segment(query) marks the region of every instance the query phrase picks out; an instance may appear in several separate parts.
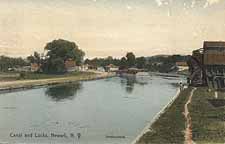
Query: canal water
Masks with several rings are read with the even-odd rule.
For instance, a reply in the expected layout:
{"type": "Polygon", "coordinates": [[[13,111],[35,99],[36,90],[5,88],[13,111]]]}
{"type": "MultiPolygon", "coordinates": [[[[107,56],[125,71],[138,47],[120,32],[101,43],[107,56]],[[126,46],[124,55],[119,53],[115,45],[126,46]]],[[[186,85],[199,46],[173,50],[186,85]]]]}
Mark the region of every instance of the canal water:
{"type": "Polygon", "coordinates": [[[130,144],[142,130],[153,118],[172,98],[176,94],[177,88],[177,83],[181,80],[178,78],[169,78],[146,76],[141,76],[133,77],[117,77],[99,80],[82,82],[70,84],[33,89],[8,93],[0,94],[0,143],[30,143],[79,144],[130,144]],[[80,138],[77,137],[80,133],[80,138]]]}

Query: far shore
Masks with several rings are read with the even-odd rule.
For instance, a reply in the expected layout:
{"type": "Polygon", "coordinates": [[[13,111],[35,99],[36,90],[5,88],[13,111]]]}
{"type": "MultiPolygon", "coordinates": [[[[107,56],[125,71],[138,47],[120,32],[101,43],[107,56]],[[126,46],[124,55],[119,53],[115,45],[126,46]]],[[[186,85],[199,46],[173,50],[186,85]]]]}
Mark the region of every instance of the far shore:
{"type": "Polygon", "coordinates": [[[40,79],[22,80],[4,81],[0,83],[0,92],[8,92],[16,90],[25,89],[29,89],[42,86],[49,85],[53,85],[66,83],[70,83],[80,81],[84,81],[102,79],[112,77],[113,77],[117,74],[114,73],[100,72],[93,72],[86,75],[80,75],[63,77],[55,78],[40,79]]]}
{"type": "MultiPolygon", "coordinates": [[[[22,79],[18,79],[18,74],[13,73],[11,74],[6,74],[0,75],[0,78],[3,77],[0,82],[0,93],[13,91],[18,90],[28,89],[35,88],[48,85],[54,85],[59,84],[70,83],[80,81],[85,81],[101,79],[113,77],[118,75],[114,72],[103,72],[91,70],[90,70],[86,72],[81,72],[77,74],[73,74],[57,75],[46,75],[32,74],[28,74],[26,78],[22,79]],[[8,79],[4,79],[4,76],[10,77],[8,79]]],[[[153,72],[149,72],[150,76],[154,76],[169,77],[176,78],[181,77],[184,75],[165,73],[153,72]]]]}

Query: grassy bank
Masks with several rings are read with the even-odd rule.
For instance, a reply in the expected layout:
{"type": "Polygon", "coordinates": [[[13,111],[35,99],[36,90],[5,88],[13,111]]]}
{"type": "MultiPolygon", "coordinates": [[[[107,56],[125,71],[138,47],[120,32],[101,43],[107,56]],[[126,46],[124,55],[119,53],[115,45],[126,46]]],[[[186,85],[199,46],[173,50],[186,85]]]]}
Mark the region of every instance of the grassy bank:
{"type": "Polygon", "coordinates": [[[20,75],[19,73],[11,72],[5,73],[7,72],[0,72],[0,82],[3,81],[10,81],[18,79],[20,75]]]}
{"type": "Polygon", "coordinates": [[[16,80],[33,80],[42,79],[57,78],[67,77],[78,76],[83,76],[92,75],[95,73],[89,72],[73,72],[62,74],[52,74],[36,73],[28,72],[24,72],[23,74],[22,72],[16,80]]]}
{"type": "Polygon", "coordinates": [[[89,73],[84,72],[86,73],[80,73],[64,75],[59,75],[55,77],[56,76],[49,75],[46,77],[45,75],[39,76],[41,75],[31,75],[28,77],[23,78],[22,80],[18,80],[1,82],[0,85],[0,91],[9,91],[19,89],[26,89],[33,88],[38,86],[51,85],[58,84],[69,83],[77,81],[95,80],[98,79],[106,78],[115,76],[115,74],[113,73],[89,73]]]}
{"type": "MultiPolygon", "coordinates": [[[[192,121],[192,126],[193,140],[197,143],[203,144],[208,143],[224,143],[225,141],[225,108],[224,106],[220,107],[215,107],[207,100],[211,99],[215,99],[215,92],[213,91],[209,92],[208,93],[207,88],[198,88],[196,92],[194,94],[192,100],[192,102],[189,109],[191,115],[192,121]]],[[[223,92],[218,92],[218,99],[225,99],[225,93],[223,92]]]]}
{"type": "MultiPolygon", "coordinates": [[[[219,94],[215,95],[215,91],[210,91],[205,87],[198,87],[196,91],[193,94],[191,102],[188,106],[189,111],[191,119],[192,139],[195,143],[200,144],[221,144],[225,142],[225,92],[216,92],[219,94]],[[219,105],[218,103],[214,104],[211,101],[213,100],[219,100],[219,105]]],[[[169,143],[184,143],[184,139],[185,121],[183,113],[185,103],[186,103],[188,98],[190,94],[191,88],[188,88],[181,92],[178,97],[170,107],[166,109],[164,113],[151,125],[151,130],[141,137],[138,144],[147,144],[154,143],[152,144],[169,143]]]]}
{"type": "Polygon", "coordinates": [[[34,80],[41,79],[58,78],[67,77],[76,76],[91,75],[95,73],[90,72],[73,72],[62,74],[46,74],[42,73],[28,72],[23,72],[19,73],[15,72],[11,72],[9,73],[0,73],[0,81],[7,81],[24,80],[34,80]]]}
{"type": "Polygon", "coordinates": [[[147,144],[152,143],[156,144],[175,143],[183,143],[184,141],[184,134],[183,132],[185,128],[185,120],[183,115],[184,105],[186,102],[190,93],[191,89],[192,88],[189,88],[182,91],[177,98],[170,107],[168,107],[165,111],[159,118],[159,119],[154,122],[151,127],[149,132],[148,132],[142,136],[138,143],[139,144],[147,144]]]}

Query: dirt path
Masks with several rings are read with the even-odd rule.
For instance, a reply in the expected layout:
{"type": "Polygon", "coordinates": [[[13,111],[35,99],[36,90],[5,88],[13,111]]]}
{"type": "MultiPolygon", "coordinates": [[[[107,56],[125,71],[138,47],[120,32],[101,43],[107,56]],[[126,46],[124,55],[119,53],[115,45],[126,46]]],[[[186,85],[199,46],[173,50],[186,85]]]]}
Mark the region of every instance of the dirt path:
{"type": "Polygon", "coordinates": [[[184,113],[183,113],[185,117],[186,121],[186,128],[184,132],[185,134],[185,139],[184,144],[194,144],[193,140],[192,139],[192,128],[191,117],[188,109],[188,105],[191,103],[193,94],[196,89],[195,87],[191,92],[189,98],[184,107],[184,113]]]}

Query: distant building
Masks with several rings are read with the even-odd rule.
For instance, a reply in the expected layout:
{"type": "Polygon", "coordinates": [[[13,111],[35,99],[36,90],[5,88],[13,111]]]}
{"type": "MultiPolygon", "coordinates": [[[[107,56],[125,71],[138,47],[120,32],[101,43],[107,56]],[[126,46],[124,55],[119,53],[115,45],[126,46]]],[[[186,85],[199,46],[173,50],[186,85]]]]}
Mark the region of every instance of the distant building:
{"type": "Polygon", "coordinates": [[[82,65],[81,64],[80,71],[87,71],[88,69],[88,65],[86,64],[82,65]]]}
{"type": "Polygon", "coordinates": [[[104,72],[105,72],[105,68],[103,67],[97,67],[97,71],[104,72]]]}
{"type": "Polygon", "coordinates": [[[31,70],[31,66],[21,66],[23,67],[18,67],[14,68],[14,71],[21,72],[30,72],[31,70]]]}
{"type": "Polygon", "coordinates": [[[15,69],[10,67],[9,66],[8,71],[15,71],[15,69]]]}
{"type": "Polygon", "coordinates": [[[93,65],[88,65],[88,69],[91,70],[97,70],[97,66],[93,65]]]}
{"type": "Polygon", "coordinates": [[[178,71],[181,71],[188,70],[188,67],[187,62],[186,62],[180,61],[182,62],[176,62],[176,66],[178,69],[178,71]]]}
{"type": "Polygon", "coordinates": [[[36,72],[40,70],[41,65],[37,63],[31,63],[30,70],[31,68],[31,72],[36,72]]]}
{"type": "Polygon", "coordinates": [[[72,59],[69,59],[64,62],[66,70],[69,72],[76,71],[77,70],[76,66],[76,62],[72,59]]]}
{"type": "Polygon", "coordinates": [[[108,72],[114,72],[119,70],[119,67],[116,66],[112,64],[108,64],[110,65],[105,66],[105,71],[108,72]]]}

